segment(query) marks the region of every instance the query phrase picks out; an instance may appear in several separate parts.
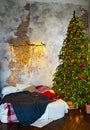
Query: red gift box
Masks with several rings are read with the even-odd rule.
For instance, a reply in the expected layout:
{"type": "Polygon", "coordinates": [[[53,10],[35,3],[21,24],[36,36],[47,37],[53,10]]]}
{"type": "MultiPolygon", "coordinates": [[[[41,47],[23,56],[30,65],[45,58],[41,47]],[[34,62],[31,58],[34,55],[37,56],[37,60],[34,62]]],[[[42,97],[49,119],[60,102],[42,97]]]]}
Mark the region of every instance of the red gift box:
{"type": "Polygon", "coordinates": [[[85,112],[88,114],[90,114],[90,103],[87,103],[85,106],[85,112]]]}

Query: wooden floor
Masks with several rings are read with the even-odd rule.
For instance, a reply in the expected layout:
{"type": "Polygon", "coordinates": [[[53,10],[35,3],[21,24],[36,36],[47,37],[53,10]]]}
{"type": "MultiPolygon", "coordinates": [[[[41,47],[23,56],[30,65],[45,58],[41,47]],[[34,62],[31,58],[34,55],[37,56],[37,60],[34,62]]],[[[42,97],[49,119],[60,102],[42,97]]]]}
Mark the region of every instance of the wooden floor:
{"type": "Polygon", "coordinates": [[[54,121],[51,123],[47,125],[42,128],[38,128],[31,126],[24,126],[18,123],[12,124],[7,124],[9,125],[1,123],[0,124],[0,130],[90,130],[90,114],[87,114],[83,112],[80,110],[69,110],[69,113],[65,115],[65,117],[56,121],[54,121]]]}

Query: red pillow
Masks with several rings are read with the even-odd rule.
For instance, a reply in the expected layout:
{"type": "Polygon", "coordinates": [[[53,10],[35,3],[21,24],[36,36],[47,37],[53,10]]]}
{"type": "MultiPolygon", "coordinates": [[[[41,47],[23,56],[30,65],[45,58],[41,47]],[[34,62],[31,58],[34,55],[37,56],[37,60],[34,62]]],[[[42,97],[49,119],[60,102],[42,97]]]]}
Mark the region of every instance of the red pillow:
{"type": "Polygon", "coordinates": [[[52,99],[57,96],[56,93],[49,91],[47,91],[42,94],[46,96],[50,99],[52,99]]]}
{"type": "Polygon", "coordinates": [[[42,85],[38,85],[37,87],[36,85],[36,89],[41,93],[43,93],[51,89],[50,88],[50,87],[42,85]]]}

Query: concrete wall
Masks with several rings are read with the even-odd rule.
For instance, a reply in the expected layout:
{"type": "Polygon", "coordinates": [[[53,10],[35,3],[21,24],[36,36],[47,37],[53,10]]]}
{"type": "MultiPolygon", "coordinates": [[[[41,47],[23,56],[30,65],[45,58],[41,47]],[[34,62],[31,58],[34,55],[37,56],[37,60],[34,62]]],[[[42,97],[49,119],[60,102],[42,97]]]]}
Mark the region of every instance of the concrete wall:
{"type": "MultiPolygon", "coordinates": [[[[18,83],[32,84],[36,85],[40,84],[47,85],[51,87],[52,87],[52,83],[53,75],[58,64],[58,55],[63,43],[64,38],[65,40],[68,25],[73,15],[73,11],[75,10],[76,11],[76,15],[80,16],[83,15],[82,12],[82,8],[84,8],[87,12],[88,8],[88,3],[83,0],[83,4],[80,0],[73,1],[75,2],[70,3],[70,1],[57,0],[51,1],[53,0],[43,1],[38,0],[38,2],[33,2],[29,0],[3,0],[0,4],[0,80],[1,88],[2,88],[7,85],[14,85],[18,83]],[[28,60],[29,61],[24,60],[26,61],[25,65],[20,68],[20,63],[19,65],[15,57],[17,54],[12,51],[10,47],[11,44],[17,44],[17,46],[21,42],[25,41],[29,44],[34,44],[36,45],[41,43],[41,42],[45,44],[44,50],[40,53],[39,51],[35,52],[36,51],[32,49],[32,51],[30,47],[26,53],[25,50],[21,51],[20,56],[23,51],[27,54],[28,60]],[[26,7],[26,5],[27,1],[31,5],[26,7]],[[30,52],[34,53],[32,54],[32,56],[30,52]],[[30,55],[30,60],[29,58],[30,55]]],[[[22,56],[26,58],[24,55],[22,56]]]]}
{"type": "Polygon", "coordinates": [[[84,5],[88,5],[89,1],[90,0],[17,0],[17,4],[18,3],[21,5],[25,4],[25,2],[33,2],[31,1],[36,2],[50,3],[52,2],[55,3],[64,3],[62,4],[71,3],[69,4],[73,3],[72,4],[84,5]]]}

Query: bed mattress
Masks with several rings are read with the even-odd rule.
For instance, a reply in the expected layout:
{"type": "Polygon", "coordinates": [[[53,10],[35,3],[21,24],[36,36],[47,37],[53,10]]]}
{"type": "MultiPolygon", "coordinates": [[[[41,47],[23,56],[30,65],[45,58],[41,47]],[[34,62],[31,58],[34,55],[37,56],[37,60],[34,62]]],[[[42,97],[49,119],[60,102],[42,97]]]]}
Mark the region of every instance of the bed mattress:
{"type": "MultiPolygon", "coordinates": [[[[68,113],[69,106],[68,106],[66,102],[60,99],[57,100],[52,102],[48,104],[45,111],[43,115],[33,123],[31,124],[30,125],[38,127],[42,127],[51,122],[54,120],[60,119],[60,118],[64,117],[65,114],[68,113]]],[[[0,107],[0,121],[3,123],[8,123],[19,122],[13,109],[12,105],[9,103],[3,103],[5,104],[1,104],[0,107]]]]}

